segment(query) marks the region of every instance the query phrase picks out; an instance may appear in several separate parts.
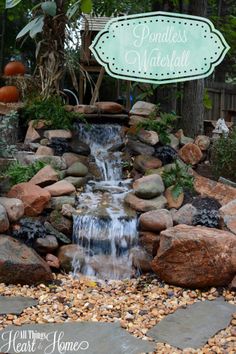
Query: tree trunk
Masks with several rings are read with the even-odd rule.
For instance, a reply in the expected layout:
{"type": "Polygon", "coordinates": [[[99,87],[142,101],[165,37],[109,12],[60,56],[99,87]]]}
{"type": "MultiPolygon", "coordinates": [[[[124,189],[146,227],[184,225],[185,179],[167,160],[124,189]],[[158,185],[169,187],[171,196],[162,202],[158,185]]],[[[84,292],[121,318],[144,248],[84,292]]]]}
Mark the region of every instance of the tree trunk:
{"type": "Polygon", "coordinates": [[[64,54],[65,30],[66,25],[65,4],[65,0],[56,0],[57,8],[57,14],[53,18],[50,16],[45,16],[42,38],[41,45],[39,41],[40,48],[38,56],[37,65],[37,72],[39,73],[41,86],[41,94],[43,98],[47,98],[51,95],[59,93],[60,86],[60,82],[63,76],[64,70],[65,59],[64,54]]]}
{"type": "MultiPolygon", "coordinates": [[[[182,113],[182,123],[185,134],[189,136],[193,137],[203,132],[204,108],[203,100],[204,96],[204,79],[185,82],[184,87],[183,104],[182,113]]],[[[192,15],[202,16],[206,16],[207,6],[207,0],[199,0],[197,1],[191,1],[190,6],[189,13],[192,15]]]]}

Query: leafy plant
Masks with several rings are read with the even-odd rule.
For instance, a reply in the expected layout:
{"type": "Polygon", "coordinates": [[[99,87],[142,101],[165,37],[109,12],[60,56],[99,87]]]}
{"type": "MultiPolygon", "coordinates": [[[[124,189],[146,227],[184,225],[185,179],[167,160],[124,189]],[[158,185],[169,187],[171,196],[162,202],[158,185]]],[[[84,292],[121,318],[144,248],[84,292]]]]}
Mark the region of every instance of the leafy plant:
{"type": "Polygon", "coordinates": [[[29,165],[25,165],[21,164],[18,160],[9,166],[5,172],[5,175],[9,177],[12,184],[13,185],[29,181],[36,173],[44,167],[47,165],[44,162],[40,161],[35,161],[33,164],[29,165]]]}
{"type": "Polygon", "coordinates": [[[214,176],[218,179],[220,176],[231,179],[232,181],[236,182],[236,168],[235,170],[236,162],[236,129],[234,129],[229,135],[228,137],[222,136],[218,140],[214,142],[212,149],[211,160],[212,164],[212,168],[214,176]]]}
{"type": "Polygon", "coordinates": [[[187,165],[183,165],[177,160],[175,160],[175,165],[169,170],[164,170],[163,175],[162,173],[162,178],[166,188],[174,186],[173,187],[171,191],[171,192],[174,198],[177,199],[182,192],[186,189],[188,190],[192,190],[193,188],[194,176],[190,175],[188,171],[189,167],[187,165]]]}
{"type": "Polygon", "coordinates": [[[62,102],[60,98],[56,96],[53,96],[43,100],[40,98],[35,98],[29,102],[24,108],[22,112],[23,119],[27,121],[34,119],[35,121],[42,120],[46,121],[46,124],[52,128],[59,129],[72,129],[73,121],[79,117],[80,119],[84,120],[82,115],[75,114],[74,112],[68,112],[62,102]]]}
{"type": "Polygon", "coordinates": [[[157,110],[149,115],[149,118],[142,122],[138,123],[137,128],[139,131],[140,129],[151,130],[157,132],[159,136],[159,141],[164,145],[170,143],[170,139],[168,135],[169,134],[168,130],[169,130],[173,127],[173,123],[176,119],[177,117],[175,114],[171,113],[160,113],[160,119],[157,119],[157,115],[159,108],[159,106],[157,106],[157,110]]]}

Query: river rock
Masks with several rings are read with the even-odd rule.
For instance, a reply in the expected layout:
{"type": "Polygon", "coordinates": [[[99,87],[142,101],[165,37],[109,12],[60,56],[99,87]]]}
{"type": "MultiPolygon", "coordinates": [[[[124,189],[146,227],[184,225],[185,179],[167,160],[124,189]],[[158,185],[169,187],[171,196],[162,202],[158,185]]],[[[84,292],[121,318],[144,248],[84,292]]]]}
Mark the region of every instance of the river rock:
{"type": "Polygon", "coordinates": [[[109,114],[118,114],[123,112],[124,108],[123,106],[115,102],[98,102],[94,104],[97,107],[98,111],[109,114]]]}
{"type": "Polygon", "coordinates": [[[24,142],[24,144],[28,144],[36,141],[40,139],[40,135],[39,134],[33,126],[33,122],[31,122],[33,121],[29,122],[28,128],[26,134],[24,142]]]}
{"type": "Polygon", "coordinates": [[[54,154],[54,152],[52,148],[45,146],[40,146],[37,148],[36,155],[43,156],[53,156],[54,154]]]}
{"type": "MultiPolygon", "coordinates": [[[[14,198],[0,197],[0,205],[2,205],[5,209],[7,213],[8,218],[10,222],[15,222],[19,220],[24,214],[24,206],[23,202],[19,199],[14,198]]],[[[4,232],[5,231],[0,231],[0,232],[4,232]]]]}
{"type": "Polygon", "coordinates": [[[184,199],[184,192],[182,192],[177,196],[179,197],[175,197],[172,192],[173,186],[171,186],[166,189],[164,194],[167,200],[167,204],[168,208],[172,208],[179,209],[183,203],[184,199]]]}
{"type": "Polygon", "coordinates": [[[173,221],[175,225],[178,224],[192,225],[193,224],[193,220],[195,216],[197,213],[197,209],[191,204],[186,204],[183,206],[178,210],[173,213],[173,221]]]}
{"type": "Polygon", "coordinates": [[[58,254],[58,258],[60,262],[61,266],[61,267],[64,271],[69,272],[73,270],[74,266],[76,266],[78,270],[83,266],[85,260],[85,256],[83,248],[78,245],[74,244],[69,244],[71,245],[67,245],[60,247],[58,254]]]}
{"type": "Polygon", "coordinates": [[[155,151],[154,147],[151,146],[143,143],[137,140],[133,139],[131,139],[130,136],[126,145],[126,149],[130,152],[135,155],[153,155],[155,151]]]}
{"type": "Polygon", "coordinates": [[[161,167],[162,166],[162,162],[157,158],[145,155],[139,155],[135,157],[133,167],[138,171],[142,173],[144,173],[148,170],[153,169],[157,169],[161,167]]]}
{"type": "Polygon", "coordinates": [[[87,181],[87,179],[83,177],[77,177],[69,176],[64,179],[64,180],[70,183],[76,187],[74,188],[79,188],[85,185],[87,181]]]}
{"type": "Polygon", "coordinates": [[[70,237],[71,239],[72,234],[73,224],[71,220],[61,214],[61,212],[57,210],[55,210],[51,212],[49,219],[50,222],[53,227],[60,232],[70,237]]]}
{"type": "Polygon", "coordinates": [[[67,170],[67,174],[68,176],[79,177],[83,177],[87,175],[88,173],[88,169],[83,163],[79,162],[74,162],[67,170]]]}
{"type": "Polygon", "coordinates": [[[222,206],[229,203],[231,201],[235,199],[236,199],[236,188],[230,186],[222,183],[217,182],[207,178],[201,176],[195,173],[194,176],[195,176],[194,183],[194,187],[197,193],[199,193],[201,196],[206,197],[215,198],[222,206]]]}
{"type": "Polygon", "coordinates": [[[141,231],[139,234],[139,242],[140,246],[142,246],[150,256],[155,257],[157,253],[157,251],[159,247],[160,239],[160,235],[152,232],[146,231],[141,231]]]}
{"type": "MultiPolygon", "coordinates": [[[[219,213],[224,225],[226,226],[228,230],[235,234],[236,234],[236,199],[232,201],[220,208],[219,213]]],[[[1,204],[1,199],[0,202],[1,204]]]]}
{"type": "Polygon", "coordinates": [[[55,138],[72,139],[72,132],[69,130],[59,129],[55,129],[57,130],[46,130],[44,133],[44,137],[50,140],[54,138],[55,138]]]}
{"type": "Polygon", "coordinates": [[[178,150],[179,146],[179,139],[173,134],[169,134],[168,137],[170,140],[170,141],[168,145],[170,145],[173,149],[178,150]]]}
{"type": "Polygon", "coordinates": [[[44,238],[37,238],[34,244],[34,248],[40,253],[44,254],[52,252],[58,249],[59,245],[56,237],[52,235],[48,235],[44,238]]]}
{"type": "Polygon", "coordinates": [[[36,156],[35,154],[31,154],[19,151],[16,155],[17,160],[23,164],[29,165],[35,163],[33,162],[40,161],[45,163],[45,164],[53,166],[53,168],[57,169],[58,170],[63,170],[67,168],[66,164],[63,158],[59,156],[36,156]]]}
{"type": "Polygon", "coordinates": [[[90,155],[90,147],[86,144],[82,142],[78,141],[78,139],[74,139],[69,145],[71,152],[72,152],[76,154],[86,156],[90,155]]]}
{"type": "Polygon", "coordinates": [[[10,226],[6,210],[3,205],[0,204],[0,233],[2,233],[6,232],[9,228],[10,226]]]}
{"type": "Polygon", "coordinates": [[[141,178],[136,180],[133,184],[133,189],[136,196],[143,199],[151,199],[156,197],[160,195],[164,192],[165,188],[162,179],[159,175],[151,175],[149,176],[145,176],[141,178]]]}
{"type": "Polygon", "coordinates": [[[52,209],[61,210],[64,204],[69,205],[71,205],[73,208],[75,205],[75,197],[73,196],[62,196],[60,197],[52,197],[50,201],[51,202],[47,204],[47,209],[52,209]]]}
{"type": "Polygon", "coordinates": [[[136,115],[131,115],[129,119],[129,124],[132,128],[133,126],[135,127],[140,123],[142,123],[146,121],[146,117],[144,117],[136,115]]]}
{"type": "Polygon", "coordinates": [[[138,246],[135,246],[137,247],[133,247],[130,251],[130,254],[132,258],[132,263],[135,268],[143,273],[149,272],[152,271],[151,262],[153,259],[153,257],[144,249],[138,246]]]}
{"type": "Polygon", "coordinates": [[[181,147],[182,146],[183,146],[189,143],[193,143],[194,141],[194,139],[185,136],[183,131],[184,130],[180,129],[175,133],[175,136],[179,139],[181,147]]]}
{"type": "Polygon", "coordinates": [[[49,266],[33,249],[28,247],[23,243],[9,236],[1,235],[0,240],[0,282],[8,284],[26,284],[33,285],[46,282],[54,280],[49,266]]]}
{"type": "Polygon", "coordinates": [[[142,142],[152,146],[156,145],[159,141],[159,137],[157,133],[155,131],[151,131],[142,129],[142,130],[139,131],[138,136],[139,140],[142,142]]]}
{"type": "Polygon", "coordinates": [[[77,106],[73,106],[73,110],[75,113],[86,114],[92,114],[97,113],[98,109],[95,105],[75,105],[77,106]]]}
{"type": "Polygon", "coordinates": [[[130,115],[144,116],[146,117],[150,115],[151,113],[155,112],[156,108],[156,105],[148,102],[143,101],[139,101],[135,103],[129,113],[130,113],[130,115]]]}
{"type": "Polygon", "coordinates": [[[186,163],[189,164],[194,165],[198,164],[201,160],[203,156],[202,152],[199,147],[195,144],[191,143],[189,143],[185,145],[179,150],[179,155],[182,160],[186,163]]]}
{"type": "Polygon", "coordinates": [[[28,216],[36,216],[42,213],[42,212],[50,200],[51,198],[51,194],[46,190],[40,187],[29,182],[25,182],[16,185],[12,187],[8,193],[8,197],[11,198],[15,198],[19,199],[23,202],[24,206],[24,214],[28,216]]]}
{"type": "Polygon", "coordinates": [[[45,259],[50,268],[52,268],[59,269],[60,267],[60,262],[58,258],[59,257],[57,257],[54,255],[49,253],[49,254],[46,255],[45,259]]]}
{"type": "Polygon", "coordinates": [[[208,149],[210,145],[210,138],[208,136],[202,135],[198,135],[200,136],[197,136],[194,142],[194,144],[195,144],[199,147],[201,151],[205,151],[208,150],[208,149]]]}
{"type": "Polygon", "coordinates": [[[43,188],[46,190],[52,195],[50,196],[56,197],[65,195],[69,195],[75,192],[76,190],[73,184],[70,183],[64,180],[62,180],[43,188]]]}
{"type": "Polygon", "coordinates": [[[66,163],[67,167],[68,168],[76,162],[80,162],[82,163],[86,166],[88,166],[88,157],[86,156],[75,154],[76,153],[66,152],[68,153],[64,153],[62,156],[66,163]]]}
{"type": "Polygon", "coordinates": [[[40,170],[31,179],[30,182],[41,187],[44,187],[49,185],[58,181],[58,173],[49,165],[47,165],[40,170]]]}
{"type": "Polygon", "coordinates": [[[162,209],[166,206],[167,201],[165,197],[164,196],[160,196],[152,199],[146,200],[139,198],[132,193],[132,192],[128,194],[127,194],[125,198],[125,202],[128,206],[137,211],[141,212],[145,212],[153,210],[162,209]]]}
{"type": "Polygon", "coordinates": [[[236,239],[234,234],[224,231],[216,229],[196,226],[179,225],[161,232],[160,245],[156,256],[152,262],[152,267],[161,279],[170,284],[188,288],[199,288],[223,286],[229,284],[232,280],[236,272],[236,260],[235,255],[236,243],[236,239]]]}
{"type": "Polygon", "coordinates": [[[144,213],[140,216],[139,223],[141,230],[150,231],[158,233],[161,231],[173,226],[173,222],[171,214],[168,210],[164,209],[159,209],[161,210],[155,210],[144,213]]]}
{"type": "Polygon", "coordinates": [[[72,219],[73,219],[73,215],[78,213],[76,211],[76,210],[72,205],[68,204],[63,204],[61,210],[61,214],[67,218],[72,219]]]}

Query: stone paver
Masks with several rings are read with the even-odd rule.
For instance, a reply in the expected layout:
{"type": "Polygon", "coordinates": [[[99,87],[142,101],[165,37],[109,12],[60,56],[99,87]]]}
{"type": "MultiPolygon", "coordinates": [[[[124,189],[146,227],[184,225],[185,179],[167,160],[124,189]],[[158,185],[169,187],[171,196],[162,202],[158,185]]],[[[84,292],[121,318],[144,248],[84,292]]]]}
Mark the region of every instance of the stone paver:
{"type": "Polygon", "coordinates": [[[39,303],[38,302],[32,298],[26,297],[17,296],[17,297],[0,296],[0,315],[9,314],[13,314],[18,315],[22,313],[24,309],[30,307],[35,306],[39,303]]]}
{"type": "Polygon", "coordinates": [[[131,335],[125,330],[121,328],[119,322],[115,323],[105,323],[83,322],[77,323],[56,324],[46,324],[24,325],[20,327],[14,326],[9,326],[0,332],[0,351],[13,354],[21,352],[25,353],[44,354],[57,354],[61,353],[72,354],[76,353],[93,354],[137,354],[150,352],[154,351],[155,344],[138,339],[131,335]]]}
{"type": "Polygon", "coordinates": [[[191,348],[197,349],[202,347],[207,342],[209,338],[213,336],[218,332],[228,326],[230,322],[232,314],[236,311],[236,306],[228,303],[223,300],[223,298],[212,301],[208,301],[198,302],[184,309],[180,309],[164,318],[161,322],[148,331],[147,335],[153,338],[155,341],[169,344],[180,349],[191,348]]]}

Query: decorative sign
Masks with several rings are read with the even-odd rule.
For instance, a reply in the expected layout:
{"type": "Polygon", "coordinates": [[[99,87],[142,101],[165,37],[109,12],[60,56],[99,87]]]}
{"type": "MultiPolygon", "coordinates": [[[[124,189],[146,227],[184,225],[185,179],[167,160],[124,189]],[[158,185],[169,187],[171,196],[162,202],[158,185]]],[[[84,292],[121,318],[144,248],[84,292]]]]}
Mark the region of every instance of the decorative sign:
{"type": "Polygon", "coordinates": [[[191,80],[203,78],[209,76],[217,65],[221,62],[230,48],[222,35],[209,20],[205,18],[181,14],[158,12],[140,14],[115,18],[108,22],[104,30],[98,33],[90,48],[98,62],[102,65],[111,76],[122,79],[159,84],[191,80]]]}

